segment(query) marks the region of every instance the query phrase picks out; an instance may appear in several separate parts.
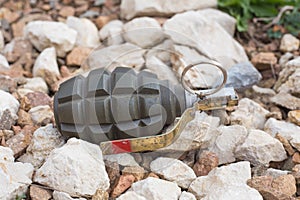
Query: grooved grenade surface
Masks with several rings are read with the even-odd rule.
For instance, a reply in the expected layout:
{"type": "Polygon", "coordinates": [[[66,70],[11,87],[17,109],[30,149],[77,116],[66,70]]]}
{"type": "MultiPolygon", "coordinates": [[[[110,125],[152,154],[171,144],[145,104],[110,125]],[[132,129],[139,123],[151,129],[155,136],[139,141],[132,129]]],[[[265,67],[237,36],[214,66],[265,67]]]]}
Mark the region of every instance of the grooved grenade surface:
{"type": "Polygon", "coordinates": [[[86,77],[80,75],[72,78],[61,84],[59,91],[55,94],[54,101],[54,110],[57,127],[64,136],[69,137],[75,136],[87,141],[98,144],[104,141],[147,136],[154,135],[160,133],[165,125],[171,124],[177,116],[180,116],[185,109],[185,93],[181,85],[174,86],[167,81],[158,80],[156,75],[152,73],[144,71],[137,73],[132,69],[123,67],[118,67],[111,73],[101,68],[90,71],[86,77]]]}

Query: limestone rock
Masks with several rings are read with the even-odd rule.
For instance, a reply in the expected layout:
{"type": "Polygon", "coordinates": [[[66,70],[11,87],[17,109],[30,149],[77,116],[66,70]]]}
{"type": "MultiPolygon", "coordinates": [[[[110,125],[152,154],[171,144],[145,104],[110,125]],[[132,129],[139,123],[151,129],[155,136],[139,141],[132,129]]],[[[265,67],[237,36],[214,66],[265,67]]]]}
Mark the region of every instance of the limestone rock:
{"type": "Polygon", "coordinates": [[[196,200],[196,198],[193,194],[189,192],[183,191],[180,196],[179,199],[180,200],[196,200]]]}
{"type": "Polygon", "coordinates": [[[31,108],[28,112],[31,116],[31,118],[34,124],[39,125],[45,125],[49,123],[50,123],[54,116],[52,109],[47,105],[43,105],[41,106],[37,106],[33,108],[31,108]]]}
{"type": "Polygon", "coordinates": [[[272,100],[270,101],[276,104],[286,108],[292,110],[300,109],[300,98],[298,98],[288,93],[286,93],[282,92],[277,94],[269,100],[272,100]]]}
{"type": "Polygon", "coordinates": [[[290,34],[286,34],[282,37],[280,45],[280,50],[285,52],[289,52],[298,50],[299,48],[300,42],[297,38],[290,34]]]}
{"type": "Polygon", "coordinates": [[[262,77],[258,70],[249,62],[245,62],[243,63],[239,63],[231,67],[228,71],[228,77],[226,85],[228,87],[233,87],[236,89],[238,89],[250,87],[255,84],[259,82],[262,78],[262,77]]]}
{"type": "Polygon", "coordinates": [[[48,87],[44,79],[40,77],[37,77],[33,78],[27,78],[26,80],[26,84],[23,85],[22,88],[27,89],[29,89],[33,91],[40,92],[48,93],[48,87]]]}
{"type": "Polygon", "coordinates": [[[2,30],[0,33],[0,51],[2,51],[5,45],[4,36],[3,38],[2,30]]]}
{"type": "Polygon", "coordinates": [[[23,131],[13,136],[9,139],[6,141],[6,145],[12,149],[14,153],[14,157],[18,157],[24,153],[26,149],[29,145],[31,141],[32,135],[31,131],[29,132],[23,131]]]}
{"type": "Polygon", "coordinates": [[[9,70],[10,68],[9,64],[6,58],[1,54],[0,55],[0,70],[9,70]]]}
{"type": "Polygon", "coordinates": [[[237,63],[244,62],[248,61],[248,58],[242,46],[236,41],[226,31],[223,27],[216,22],[210,21],[202,17],[202,15],[194,11],[189,11],[184,13],[178,14],[169,19],[164,23],[163,28],[166,34],[176,43],[181,45],[185,45],[191,47],[195,49],[203,55],[205,55],[210,58],[214,58],[224,66],[224,68],[229,69],[233,65],[237,63]],[[222,37],[218,36],[222,35],[222,37]]]}
{"type": "Polygon", "coordinates": [[[272,136],[265,132],[260,130],[250,130],[249,133],[248,137],[245,139],[244,143],[237,147],[235,151],[235,157],[241,160],[245,160],[250,161],[252,165],[256,166],[259,165],[263,165],[268,166],[269,162],[272,161],[282,161],[286,159],[287,158],[285,150],[283,146],[278,140],[273,138],[272,136]]]}
{"type": "Polygon", "coordinates": [[[53,150],[46,161],[36,172],[34,179],[35,182],[48,186],[60,191],[66,192],[72,195],[93,195],[97,189],[107,190],[109,187],[109,181],[108,176],[105,170],[105,166],[102,157],[102,153],[98,145],[91,144],[87,142],[73,138],[71,138],[63,147],[59,148],[53,150]],[[66,178],[66,172],[68,175],[66,178]]]}
{"type": "Polygon", "coordinates": [[[145,50],[142,49],[137,46],[134,45],[129,43],[125,43],[125,44],[118,45],[114,45],[104,48],[99,49],[92,52],[88,59],[88,64],[91,69],[98,68],[106,68],[113,72],[114,67],[121,66],[125,66],[137,69],[137,70],[141,69],[144,64],[143,53],[144,55],[145,50]]]}
{"type": "Polygon", "coordinates": [[[49,47],[51,48],[44,49],[41,53],[37,58],[33,68],[33,76],[36,77],[42,77],[45,81],[47,74],[44,72],[47,71],[55,76],[59,76],[60,74],[57,62],[56,61],[56,55],[55,48],[53,47],[49,47]]]}
{"type": "Polygon", "coordinates": [[[222,133],[218,136],[215,142],[209,150],[217,154],[217,155],[219,159],[219,164],[224,164],[233,162],[236,160],[234,155],[236,147],[244,142],[248,134],[247,130],[245,127],[238,125],[233,125],[231,126],[222,126],[217,129],[222,133]]]}
{"type": "Polygon", "coordinates": [[[67,56],[67,65],[72,66],[81,66],[87,59],[92,50],[90,48],[84,47],[75,47],[67,56]]]}
{"type": "Polygon", "coordinates": [[[251,61],[256,68],[260,70],[262,70],[269,69],[277,63],[277,58],[273,52],[261,52],[256,55],[252,57],[251,61]]]}
{"type": "Polygon", "coordinates": [[[47,158],[53,149],[60,147],[64,144],[64,140],[61,135],[56,128],[54,128],[52,124],[49,124],[48,126],[42,127],[38,129],[34,132],[32,140],[30,144],[26,150],[26,154],[22,155],[18,160],[22,162],[30,163],[36,168],[40,167],[47,158]]]}
{"type": "MultiPolygon", "coordinates": [[[[290,74],[285,83],[284,83],[279,87],[277,91],[282,93],[286,93],[297,94],[295,95],[300,94],[300,90],[298,86],[300,83],[299,79],[300,75],[300,67],[296,69],[295,70],[295,71],[291,73],[288,74],[290,74]]],[[[284,69],[283,71],[285,71],[284,69]]]]}
{"type": "Polygon", "coordinates": [[[87,200],[84,198],[72,198],[69,194],[64,192],[54,191],[53,194],[53,199],[56,200],[87,200]]]}
{"type": "Polygon", "coordinates": [[[277,178],[281,176],[286,175],[290,172],[288,171],[281,170],[270,168],[269,168],[265,171],[266,172],[262,174],[265,176],[272,176],[273,178],[277,178]]]}
{"type": "Polygon", "coordinates": [[[157,174],[162,176],[167,180],[177,183],[180,187],[187,189],[192,181],[196,178],[196,176],[194,172],[191,168],[181,161],[176,159],[168,158],[164,157],[160,157],[151,162],[150,167],[151,171],[157,174]]]}
{"type": "Polygon", "coordinates": [[[31,186],[30,189],[30,193],[29,191],[30,197],[33,200],[47,200],[51,199],[52,196],[50,191],[49,191],[45,189],[43,189],[37,186],[31,186]]]}
{"type": "Polygon", "coordinates": [[[243,162],[240,162],[231,164],[226,166],[219,167],[212,170],[207,176],[203,176],[199,177],[192,182],[190,186],[188,191],[194,194],[197,199],[203,199],[207,200],[211,199],[226,200],[249,200],[247,199],[256,200],[263,200],[259,193],[255,190],[246,185],[247,180],[251,178],[251,172],[250,163],[246,161],[243,162]]]}
{"type": "Polygon", "coordinates": [[[134,200],[132,199],[137,200],[147,200],[146,198],[140,195],[133,191],[127,191],[126,193],[117,198],[117,200],[134,200]]]}
{"type": "Polygon", "coordinates": [[[9,76],[4,75],[0,75],[0,90],[5,90],[3,91],[10,92],[15,91],[17,87],[17,83],[15,79],[14,79],[9,76]]]}
{"type": "Polygon", "coordinates": [[[167,0],[163,2],[158,0],[154,0],[150,2],[146,0],[123,0],[121,4],[121,16],[124,18],[128,20],[136,16],[168,16],[172,15],[176,13],[180,13],[189,10],[196,10],[211,7],[215,7],[217,6],[217,2],[218,1],[214,0],[208,1],[210,0],[200,1],[194,0],[187,2],[183,2],[172,0],[167,0]]]}
{"type": "Polygon", "coordinates": [[[60,22],[42,21],[32,21],[27,24],[25,28],[25,35],[30,41],[33,45],[36,48],[40,51],[41,51],[49,47],[55,47],[57,55],[60,57],[64,57],[67,52],[71,50],[74,46],[76,41],[77,33],[77,32],[70,28],[65,24],[60,22]]]}
{"type": "Polygon", "coordinates": [[[71,16],[69,18],[68,16],[66,23],[68,26],[70,28],[76,31],[77,32],[76,45],[79,46],[91,48],[95,48],[99,46],[100,44],[100,40],[98,34],[97,26],[88,19],[84,18],[79,18],[71,16]]]}
{"type": "MultiPolygon", "coordinates": [[[[13,96],[9,93],[2,90],[0,90],[0,117],[1,125],[6,125],[1,123],[5,122],[2,120],[6,120],[3,118],[7,118],[12,119],[12,124],[18,118],[17,113],[20,105],[18,101],[16,100],[14,96],[13,96]],[[6,116],[4,115],[5,113],[6,115],[6,116]]],[[[11,129],[9,128],[11,127],[7,128],[5,129],[11,129]]]]}
{"type": "Polygon", "coordinates": [[[256,129],[263,129],[266,121],[266,115],[270,112],[259,105],[259,104],[247,98],[244,98],[240,100],[236,110],[232,113],[231,114],[231,124],[237,124],[242,125],[249,129],[253,128],[256,129]]]}
{"type": "Polygon", "coordinates": [[[112,162],[116,162],[120,165],[125,167],[128,166],[139,166],[138,163],[137,163],[132,155],[127,153],[123,153],[119,154],[105,155],[104,156],[104,160],[106,160],[112,162]]]}
{"type": "Polygon", "coordinates": [[[123,22],[119,20],[114,20],[109,22],[101,28],[99,32],[99,36],[101,40],[105,45],[109,46],[114,45],[118,45],[124,43],[124,40],[122,35],[123,27],[123,22]]]}
{"type": "Polygon", "coordinates": [[[124,167],[123,171],[122,169],[122,174],[124,175],[129,174],[133,175],[135,177],[135,181],[139,181],[143,179],[144,178],[146,174],[146,170],[143,169],[145,168],[138,166],[126,166],[128,167],[124,167]]]}
{"type": "Polygon", "coordinates": [[[288,113],[288,117],[290,121],[299,126],[300,126],[300,110],[293,110],[295,111],[291,111],[288,113]]]}
{"type": "Polygon", "coordinates": [[[9,62],[14,62],[16,61],[27,53],[31,53],[32,49],[32,46],[29,40],[25,39],[21,37],[17,37],[13,39],[12,38],[11,42],[6,45],[3,51],[5,56],[9,62]]]}
{"type": "Polygon", "coordinates": [[[143,48],[153,47],[154,46],[161,42],[165,37],[161,27],[158,22],[154,19],[149,17],[139,17],[141,18],[136,18],[124,24],[123,29],[123,36],[125,40],[126,41],[130,43],[134,44],[143,48]]]}
{"type": "Polygon", "coordinates": [[[0,146],[0,162],[14,162],[13,151],[8,147],[6,147],[0,146]]]}
{"type": "Polygon", "coordinates": [[[231,16],[228,14],[216,9],[206,8],[208,9],[203,9],[198,11],[198,13],[202,15],[202,17],[207,19],[211,21],[214,21],[221,25],[231,36],[233,36],[235,32],[236,23],[236,19],[231,16]]]}

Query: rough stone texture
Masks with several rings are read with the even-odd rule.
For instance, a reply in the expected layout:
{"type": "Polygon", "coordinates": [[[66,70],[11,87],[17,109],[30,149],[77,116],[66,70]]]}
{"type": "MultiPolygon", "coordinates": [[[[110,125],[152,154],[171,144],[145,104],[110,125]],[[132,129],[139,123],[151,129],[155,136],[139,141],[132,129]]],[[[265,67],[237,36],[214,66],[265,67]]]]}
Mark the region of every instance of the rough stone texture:
{"type": "Polygon", "coordinates": [[[167,181],[156,178],[149,177],[145,179],[134,183],[133,183],[131,188],[130,191],[134,191],[137,194],[147,199],[167,200],[171,200],[178,199],[181,193],[181,191],[177,184],[172,182],[167,181]]]}
{"type": "Polygon", "coordinates": [[[10,92],[15,91],[15,90],[17,87],[17,82],[15,80],[8,76],[2,75],[0,75],[0,90],[5,90],[3,91],[10,92]]]}
{"type": "Polygon", "coordinates": [[[9,148],[0,146],[0,198],[1,200],[5,200],[16,199],[18,195],[19,196],[20,196],[27,192],[28,184],[31,184],[31,179],[33,172],[33,168],[31,164],[27,163],[25,164],[17,162],[14,162],[14,159],[12,151],[9,148]]]}
{"type": "Polygon", "coordinates": [[[12,39],[10,43],[6,44],[4,49],[3,52],[5,56],[9,62],[14,62],[16,61],[27,53],[31,53],[32,49],[32,46],[29,40],[25,39],[21,37],[17,37],[13,39],[12,39]]]}
{"type": "Polygon", "coordinates": [[[92,50],[90,48],[84,47],[75,47],[67,56],[66,61],[68,66],[81,66],[87,59],[92,50]]]}
{"type": "Polygon", "coordinates": [[[24,132],[26,131],[22,132],[15,135],[6,141],[6,145],[12,149],[15,157],[18,157],[24,153],[26,149],[29,145],[31,141],[32,136],[30,132],[24,132]]]}
{"type": "Polygon", "coordinates": [[[231,36],[233,36],[235,32],[236,23],[236,19],[231,16],[230,15],[219,10],[215,9],[207,8],[209,9],[203,9],[197,12],[202,15],[202,17],[207,19],[211,21],[214,21],[221,25],[231,36]]]}
{"type": "Polygon", "coordinates": [[[18,122],[17,120],[18,125],[22,126],[29,125],[33,124],[31,117],[31,115],[22,109],[19,109],[18,114],[18,122]]]}
{"type": "Polygon", "coordinates": [[[292,110],[300,109],[300,98],[298,98],[288,93],[286,93],[282,92],[278,94],[271,98],[271,102],[272,102],[276,104],[286,108],[292,110]]]}
{"type": "Polygon", "coordinates": [[[94,48],[98,47],[100,44],[100,40],[98,34],[97,26],[88,19],[84,18],[79,18],[71,16],[69,18],[68,16],[66,23],[68,26],[70,28],[76,31],[77,32],[76,45],[79,46],[85,47],[94,48]]]}
{"type": "Polygon", "coordinates": [[[122,169],[122,174],[124,175],[129,174],[133,175],[135,177],[135,181],[139,181],[143,179],[145,177],[146,173],[146,171],[144,170],[145,169],[139,166],[127,166],[129,167],[124,167],[123,171],[122,169]]]}
{"type": "Polygon", "coordinates": [[[34,124],[39,125],[45,125],[49,123],[50,123],[54,116],[52,109],[47,105],[41,105],[43,106],[38,106],[31,108],[28,112],[31,116],[31,118],[34,124]]]}
{"type": "Polygon", "coordinates": [[[164,23],[163,28],[165,32],[175,43],[192,47],[202,53],[200,54],[206,55],[211,58],[215,58],[219,62],[227,69],[236,63],[248,61],[247,55],[241,45],[230,36],[232,35],[229,34],[216,22],[209,21],[202,17],[202,15],[194,11],[189,11],[184,13],[178,14],[173,17],[169,19],[164,23]],[[222,35],[222,37],[218,36],[222,35]]]}
{"type": "Polygon", "coordinates": [[[253,93],[252,99],[258,99],[258,101],[263,103],[265,104],[269,104],[270,102],[270,98],[276,95],[276,92],[273,90],[269,88],[265,88],[259,87],[255,85],[252,87],[253,93]]]}
{"type": "MultiPolygon", "coordinates": [[[[17,120],[17,113],[20,105],[18,101],[9,93],[2,90],[0,90],[0,120],[2,121],[6,112],[9,116],[9,118],[13,119],[13,121],[17,120]]],[[[11,129],[9,128],[11,127],[7,128],[5,129],[11,129]]],[[[4,122],[0,123],[2,124],[4,122]]]]}
{"type": "Polygon", "coordinates": [[[208,174],[212,169],[216,168],[219,164],[219,159],[215,153],[207,151],[205,151],[200,154],[198,159],[194,166],[193,167],[194,173],[195,171],[196,176],[204,176],[208,175],[208,174]]]}
{"type": "Polygon", "coordinates": [[[4,56],[0,54],[0,70],[9,70],[10,68],[9,64],[7,60],[4,56]]]}
{"type": "Polygon", "coordinates": [[[300,134],[299,136],[300,131],[300,127],[294,124],[288,122],[282,121],[277,120],[273,118],[270,118],[265,124],[264,130],[268,133],[275,137],[277,133],[278,134],[283,137],[287,139],[293,147],[300,151],[300,134]]]}
{"type": "Polygon", "coordinates": [[[251,63],[252,62],[246,62],[242,63],[239,63],[231,67],[228,71],[228,77],[226,85],[226,87],[233,87],[236,89],[238,89],[250,87],[255,84],[259,82],[262,78],[261,74],[259,72],[251,63]]]}
{"type": "Polygon", "coordinates": [[[286,159],[287,158],[286,153],[282,144],[276,139],[275,139],[267,133],[263,131],[259,130],[250,130],[248,135],[243,144],[237,147],[235,151],[235,157],[241,160],[245,160],[250,161],[252,165],[256,166],[259,165],[263,165],[268,166],[269,162],[272,161],[282,161],[286,159]]]}
{"type": "Polygon", "coordinates": [[[217,2],[216,0],[206,1],[200,1],[194,0],[186,2],[182,2],[174,0],[167,0],[163,2],[159,0],[154,0],[150,2],[146,0],[123,0],[121,4],[121,16],[126,19],[128,20],[134,17],[139,16],[168,16],[172,15],[176,13],[180,13],[189,10],[196,10],[211,7],[215,7],[217,6],[217,2]]]}
{"type": "Polygon", "coordinates": [[[52,196],[50,191],[43,189],[37,186],[31,186],[30,189],[30,193],[29,191],[30,197],[33,200],[47,200],[51,199],[52,196]]]}
{"type": "Polygon", "coordinates": [[[4,36],[3,38],[2,30],[0,33],[0,51],[2,51],[5,45],[4,36]]]}
{"type": "Polygon", "coordinates": [[[288,52],[295,51],[299,49],[300,42],[297,38],[290,34],[286,34],[282,37],[280,45],[280,50],[284,52],[288,52]]]}
{"type": "Polygon", "coordinates": [[[233,162],[236,160],[235,157],[234,152],[237,146],[243,143],[245,140],[248,134],[247,130],[245,127],[238,125],[233,125],[231,126],[222,126],[217,129],[222,133],[218,136],[215,142],[209,150],[217,154],[217,155],[219,159],[219,164],[224,164],[233,162]]]}
{"type": "Polygon", "coordinates": [[[29,89],[33,91],[40,92],[48,93],[48,87],[44,79],[40,77],[36,77],[34,78],[27,78],[26,81],[27,81],[26,84],[23,85],[22,88],[27,89],[29,89]]]}
{"type": "Polygon", "coordinates": [[[26,111],[27,111],[34,107],[44,105],[51,105],[51,98],[46,94],[42,92],[29,92],[22,98],[21,99],[21,103],[20,108],[21,108],[26,111]]]}
{"type": "Polygon", "coordinates": [[[196,200],[196,198],[193,194],[189,192],[183,191],[180,196],[179,199],[180,200],[196,200]]]}
{"type": "Polygon", "coordinates": [[[293,58],[294,58],[294,55],[292,53],[288,52],[287,52],[281,56],[279,62],[280,66],[282,67],[283,66],[289,61],[293,58]]]}
{"type": "Polygon", "coordinates": [[[48,186],[60,191],[66,192],[72,195],[93,195],[97,189],[107,190],[109,187],[109,181],[108,176],[105,170],[105,166],[102,157],[102,153],[98,145],[91,144],[87,142],[73,138],[71,138],[63,147],[55,149],[51,152],[48,158],[44,164],[36,172],[34,179],[35,182],[48,186]]]}
{"type": "Polygon", "coordinates": [[[55,47],[57,55],[60,57],[64,57],[66,53],[72,49],[76,41],[77,33],[76,31],[70,28],[65,24],[60,22],[40,21],[34,21],[28,23],[25,28],[25,35],[30,41],[33,45],[36,48],[40,51],[44,50],[46,48],[51,47],[55,47]]]}
{"type": "Polygon", "coordinates": [[[141,69],[144,64],[143,53],[144,55],[145,50],[142,49],[137,46],[134,45],[129,43],[125,43],[125,44],[118,45],[114,45],[104,48],[92,52],[88,59],[88,66],[93,69],[96,68],[107,68],[111,71],[113,71],[115,67],[120,66],[125,66],[137,69],[137,70],[141,69]]]}
{"type": "Polygon", "coordinates": [[[271,67],[275,65],[277,62],[277,58],[273,52],[261,52],[252,57],[251,61],[256,68],[260,70],[271,69],[271,67]]]}
{"type": "Polygon", "coordinates": [[[165,37],[165,36],[161,27],[159,23],[155,19],[148,17],[139,17],[141,18],[136,18],[124,24],[123,29],[123,36],[125,40],[126,41],[130,43],[134,44],[143,48],[146,48],[154,46],[161,42],[165,37]]]}
{"type": "Polygon", "coordinates": [[[176,159],[160,157],[151,162],[150,167],[152,172],[153,172],[164,177],[164,179],[177,183],[181,188],[187,189],[192,181],[196,178],[196,176],[193,170],[187,165],[181,161],[176,159]]]}
{"type": "Polygon", "coordinates": [[[146,68],[151,71],[151,72],[156,74],[160,80],[168,80],[175,85],[180,83],[178,81],[178,80],[175,75],[171,68],[161,61],[161,60],[154,56],[149,56],[151,57],[146,57],[146,68]]]}
{"type": "Polygon", "coordinates": [[[281,136],[280,134],[276,134],[275,138],[279,140],[283,145],[283,146],[288,154],[288,155],[292,156],[295,152],[295,151],[289,142],[286,138],[281,136]]]}
{"type": "Polygon", "coordinates": [[[269,168],[262,174],[265,176],[272,176],[274,178],[280,177],[281,176],[286,175],[291,171],[286,171],[270,168],[269,168]]]}
{"type": "Polygon", "coordinates": [[[135,177],[133,175],[129,174],[125,175],[121,175],[116,183],[116,185],[114,186],[112,191],[110,197],[115,198],[122,194],[125,191],[129,188],[130,188],[133,183],[135,179],[135,177]]]}
{"type": "Polygon", "coordinates": [[[300,164],[295,165],[292,169],[292,175],[293,175],[295,179],[297,184],[299,184],[300,182],[300,164]]]}
{"type": "Polygon", "coordinates": [[[54,191],[53,194],[53,199],[56,200],[87,200],[84,198],[72,198],[69,194],[64,192],[54,191]]]}
{"type": "Polygon", "coordinates": [[[45,71],[47,71],[54,76],[59,76],[60,74],[57,62],[56,61],[56,54],[54,46],[43,50],[39,55],[36,60],[33,69],[33,76],[36,77],[42,77],[45,81],[47,74],[45,71]]]}
{"type": "Polygon", "coordinates": [[[32,140],[30,144],[26,150],[26,154],[22,155],[18,160],[22,162],[30,163],[36,168],[40,167],[49,155],[52,150],[56,148],[60,147],[64,144],[64,140],[61,136],[61,135],[56,128],[54,128],[52,124],[49,124],[48,126],[42,127],[38,129],[34,132],[32,140]]]}
{"type": "Polygon", "coordinates": [[[191,183],[188,191],[192,193],[199,199],[203,199],[208,200],[210,199],[227,200],[262,200],[262,198],[259,193],[255,190],[246,185],[247,180],[251,178],[251,170],[249,162],[244,161],[213,169],[210,173],[206,176],[199,177],[191,183]]]}
{"type": "Polygon", "coordinates": [[[119,198],[116,199],[119,200],[134,200],[132,199],[137,200],[147,200],[146,198],[140,195],[133,191],[129,191],[127,192],[119,197],[119,198]]]}
{"type": "Polygon", "coordinates": [[[123,22],[119,20],[114,20],[109,22],[101,28],[99,32],[99,36],[103,44],[108,45],[106,46],[117,45],[124,43],[124,40],[122,35],[123,27],[123,22]]]}
{"type": "Polygon", "coordinates": [[[117,162],[119,165],[124,166],[139,166],[138,163],[137,163],[132,155],[127,153],[123,153],[121,154],[116,154],[108,155],[104,155],[104,160],[106,160],[112,162],[117,162]]]}
{"type": "Polygon", "coordinates": [[[289,121],[290,121],[299,126],[300,126],[300,110],[293,110],[295,111],[290,111],[288,114],[289,121]]]}
{"type": "Polygon", "coordinates": [[[248,129],[254,128],[255,129],[263,129],[266,121],[266,117],[265,117],[269,112],[269,111],[260,106],[260,105],[252,100],[247,98],[244,98],[240,100],[236,110],[232,113],[231,114],[231,124],[237,124],[245,126],[248,129]]]}
{"type": "Polygon", "coordinates": [[[98,189],[94,195],[93,194],[92,200],[109,200],[109,196],[108,192],[104,191],[100,189],[98,189]]]}

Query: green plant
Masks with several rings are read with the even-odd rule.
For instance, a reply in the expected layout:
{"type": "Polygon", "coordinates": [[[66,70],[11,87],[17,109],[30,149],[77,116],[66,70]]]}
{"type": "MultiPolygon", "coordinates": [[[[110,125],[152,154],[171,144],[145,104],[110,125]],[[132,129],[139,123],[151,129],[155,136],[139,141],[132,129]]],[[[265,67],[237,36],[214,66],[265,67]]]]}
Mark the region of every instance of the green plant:
{"type": "Polygon", "coordinates": [[[248,21],[254,17],[274,17],[278,14],[278,10],[280,6],[281,7],[285,5],[291,5],[296,7],[300,5],[300,0],[218,0],[218,7],[222,10],[228,13],[236,18],[237,22],[237,30],[240,32],[246,31],[248,27],[248,21]]]}

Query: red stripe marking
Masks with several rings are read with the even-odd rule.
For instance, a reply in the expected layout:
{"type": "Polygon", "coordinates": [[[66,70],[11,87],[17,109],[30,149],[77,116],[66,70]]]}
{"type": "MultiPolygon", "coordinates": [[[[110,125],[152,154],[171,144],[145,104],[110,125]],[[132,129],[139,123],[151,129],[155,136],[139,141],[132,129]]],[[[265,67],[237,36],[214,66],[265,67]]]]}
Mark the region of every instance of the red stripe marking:
{"type": "Polygon", "coordinates": [[[126,153],[131,152],[131,145],[129,140],[118,140],[116,141],[112,141],[112,151],[114,154],[121,153],[126,153]]]}

